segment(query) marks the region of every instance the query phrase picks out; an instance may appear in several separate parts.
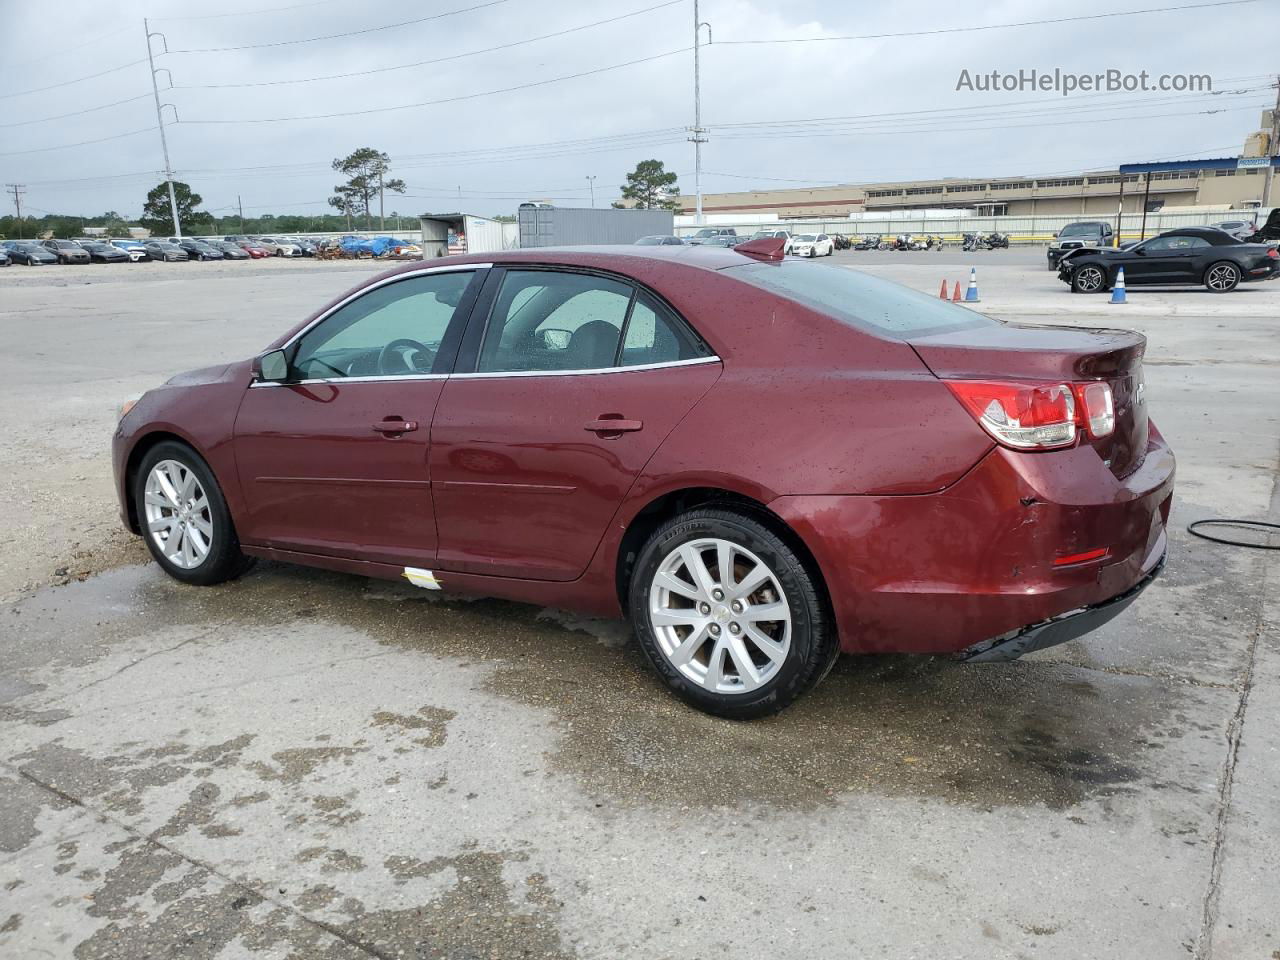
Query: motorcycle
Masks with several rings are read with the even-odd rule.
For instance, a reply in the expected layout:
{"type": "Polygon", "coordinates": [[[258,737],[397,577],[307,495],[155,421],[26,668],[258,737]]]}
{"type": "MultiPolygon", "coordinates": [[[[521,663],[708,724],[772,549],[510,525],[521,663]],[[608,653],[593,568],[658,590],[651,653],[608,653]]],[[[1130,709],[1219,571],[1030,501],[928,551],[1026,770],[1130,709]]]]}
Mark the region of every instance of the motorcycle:
{"type": "Polygon", "coordinates": [[[849,238],[842,234],[837,233],[830,235],[835,249],[844,250],[850,249],[851,244],[849,238]]]}
{"type": "Polygon", "coordinates": [[[1008,235],[994,232],[985,237],[985,241],[988,249],[1009,249],[1009,239],[1008,235]]]}

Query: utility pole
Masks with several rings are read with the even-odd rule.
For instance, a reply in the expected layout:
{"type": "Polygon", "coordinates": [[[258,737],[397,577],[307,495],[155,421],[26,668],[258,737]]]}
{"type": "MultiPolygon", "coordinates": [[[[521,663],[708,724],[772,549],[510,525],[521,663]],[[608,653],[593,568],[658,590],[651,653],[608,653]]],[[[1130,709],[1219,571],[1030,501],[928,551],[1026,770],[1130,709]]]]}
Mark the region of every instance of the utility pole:
{"type": "Polygon", "coordinates": [[[21,197],[25,190],[25,184],[9,183],[5,187],[13,196],[14,204],[16,209],[17,223],[19,235],[18,239],[23,239],[20,235],[22,231],[21,197]]]}
{"type": "MultiPolygon", "coordinates": [[[[153,93],[162,148],[165,170],[175,235],[181,238],[182,232],[174,184],[162,114],[162,109],[158,94],[157,71],[154,65],[154,58],[151,42],[152,36],[160,36],[165,44],[165,50],[167,54],[167,40],[162,33],[154,33],[149,30],[149,22],[144,17],[144,28],[153,93]]],[[[172,78],[170,74],[170,83],[172,87],[172,78]]]]}
{"type": "Polygon", "coordinates": [[[379,196],[380,218],[380,232],[385,232],[384,192],[384,172],[380,164],[378,173],[379,179],[379,196]]]}
{"type": "Polygon", "coordinates": [[[242,236],[245,232],[245,227],[243,209],[242,201],[240,195],[237,195],[237,205],[239,209],[240,228],[242,236]]]}
{"type": "Polygon", "coordinates": [[[1269,143],[1267,149],[1268,165],[1265,171],[1265,179],[1261,207],[1267,207],[1271,205],[1271,197],[1275,171],[1272,158],[1280,153],[1280,75],[1276,76],[1277,93],[1275,106],[1272,112],[1272,120],[1269,143]]]}
{"type": "Polygon", "coordinates": [[[694,28],[694,124],[692,128],[688,128],[693,136],[686,138],[695,144],[695,172],[696,222],[700,225],[703,221],[703,210],[701,180],[701,144],[706,142],[705,131],[701,124],[700,91],[700,31],[703,26],[707,26],[709,41],[711,41],[711,24],[701,22],[699,16],[699,0],[693,0],[694,28]]]}
{"type": "Polygon", "coordinates": [[[591,208],[595,208],[594,195],[594,181],[597,177],[594,175],[587,175],[586,178],[588,180],[590,192],[590,202],[591,208]]]}

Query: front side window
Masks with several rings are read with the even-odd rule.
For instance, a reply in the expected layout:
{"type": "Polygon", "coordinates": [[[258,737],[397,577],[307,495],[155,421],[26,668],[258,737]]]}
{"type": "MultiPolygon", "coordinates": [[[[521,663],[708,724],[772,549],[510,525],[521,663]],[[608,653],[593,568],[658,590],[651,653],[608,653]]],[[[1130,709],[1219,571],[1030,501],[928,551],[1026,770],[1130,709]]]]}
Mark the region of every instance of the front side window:
{"type": "MultiPolygon", "coordinates": [[[[351,377],[418,375],[444,371],[435,369],[441,345],[475,271],[453,271],[411,277],[379,287],[344,305],[300,338],[292,363],[292,376],[301,379],[329,379],[351,377]]],[[[442,366],[453,358],[443,358],[442,366]]]]}
{"type": "Polygon", "coordinates": [[[527,372],[601,369],[614,366],[622,331],[631,301],[632,286],[606,277],[544,270],[511,270],[506,273],[491,313],[479,357],[478,372],[527,372]]]}

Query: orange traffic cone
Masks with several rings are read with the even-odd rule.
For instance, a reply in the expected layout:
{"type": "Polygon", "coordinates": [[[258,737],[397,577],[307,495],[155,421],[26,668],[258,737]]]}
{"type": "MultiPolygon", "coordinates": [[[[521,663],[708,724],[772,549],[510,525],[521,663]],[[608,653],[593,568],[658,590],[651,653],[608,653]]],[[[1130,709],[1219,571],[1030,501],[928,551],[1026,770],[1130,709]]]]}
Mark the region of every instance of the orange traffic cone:
{"type": "Polygon", "coordinates": [[[945,301],[948,299],[947,284],[945,278],[942,281],[939,294],[939,298],[945,301]]]}
{"type": "Polygon", "coordinates": [[[960,282],[956,281],[953,294],[951,298],[951,302],[956,303],[961,302],[962,298],[960,286],[960,282]]]}

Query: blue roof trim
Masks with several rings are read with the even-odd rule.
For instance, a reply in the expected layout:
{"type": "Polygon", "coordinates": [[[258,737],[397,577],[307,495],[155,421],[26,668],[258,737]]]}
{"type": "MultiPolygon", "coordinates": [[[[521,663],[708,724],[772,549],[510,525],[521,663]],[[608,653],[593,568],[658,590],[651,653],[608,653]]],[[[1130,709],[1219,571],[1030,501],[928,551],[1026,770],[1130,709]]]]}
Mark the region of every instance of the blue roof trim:
{"type": "MultiPolygon", "coordinates": [[[[1239,158],[1235,157],[1210,159],[1121,164],[1118,170],[1122,174],[1154,172],[1231,169],[1237,168],[1239,158]]],[[[1280,156],[1272,156],[1271,166],[1280,168],[1280,156]]]]}

